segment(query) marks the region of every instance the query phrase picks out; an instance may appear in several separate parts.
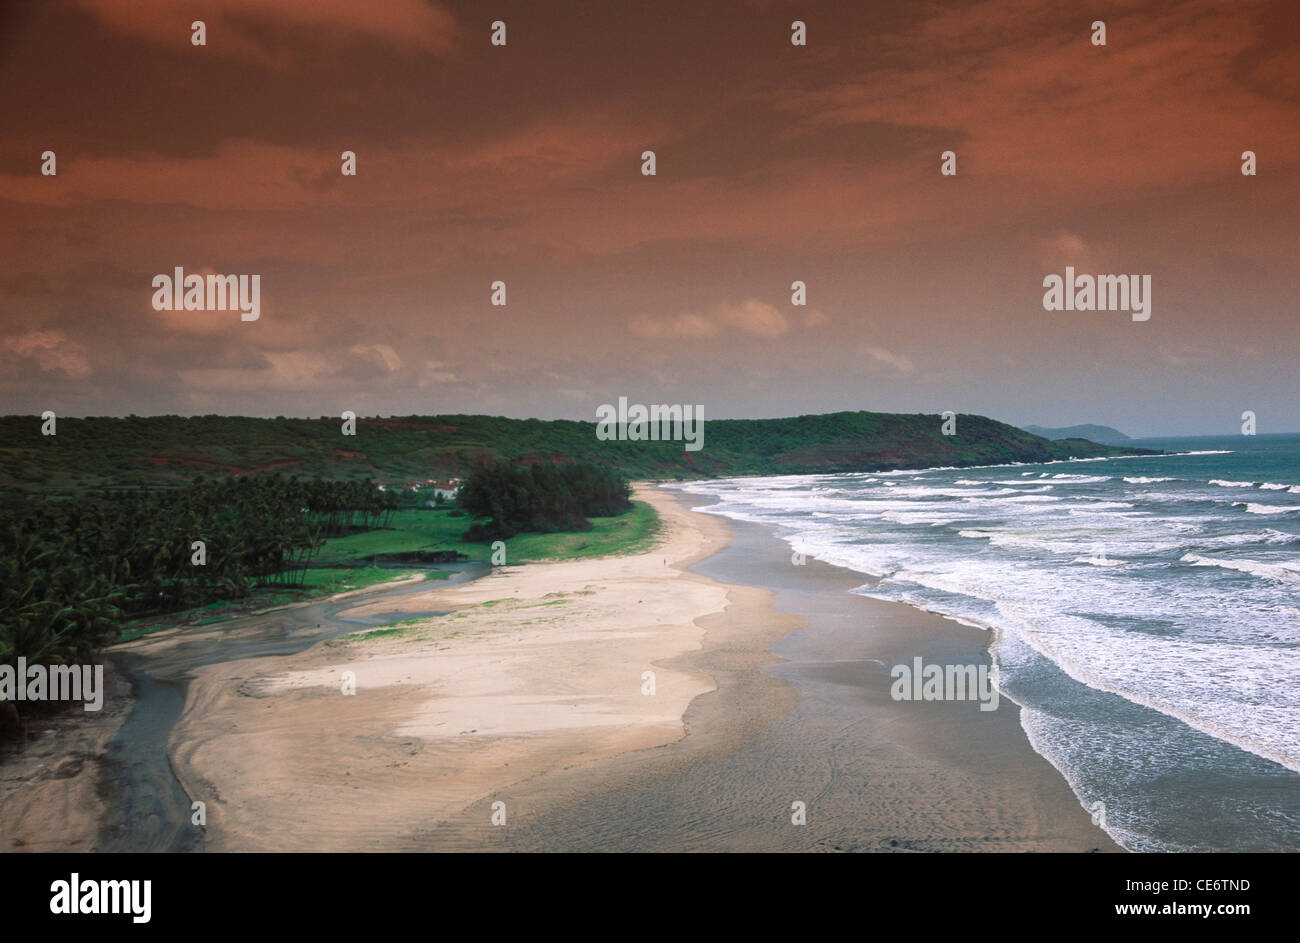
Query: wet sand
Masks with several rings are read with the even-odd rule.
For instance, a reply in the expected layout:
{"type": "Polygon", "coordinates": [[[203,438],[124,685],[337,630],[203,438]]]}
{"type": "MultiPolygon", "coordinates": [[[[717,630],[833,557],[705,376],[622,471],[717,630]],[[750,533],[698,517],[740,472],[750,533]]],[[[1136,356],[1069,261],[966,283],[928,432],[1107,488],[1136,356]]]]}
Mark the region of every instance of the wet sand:
{"type": "MultiPolygon", "coordinates": [[[[527,810],[504,847],[541,850],[729,851],[1120,851],[1085,811],[1059,774],[1027,744],[1014,703],[1003,697],[997,711],[982,713],[974,702],[897,702],[890,699],[888,667],[922,656],[926,662],[988,664],[985,633],[903,605],[852,595],[866,577],[812,560],[796,567],[785,544],[758,525],[728,521],[734,540],[724,551],[697,564],[694,570],[734,585],[762,586],[776,608],[806,622],[770,647],[783,661],[760,670],[731,670],[742,653],[752,654],[754,645],[737,626],[713,623],[702,650],[679,659],[677,665],[718,676],[719,690],[696,699],[686,714],[687,738],[672,745],[540,779],[514,791],[515,801],[527,810]],[[805,803],[806,825],[792,824],[794,802],[805,803]]],[[[684,506],[700,503],[696,496],[680,496],[684,506]]]]}
{"type": "Polygon", "coordinates": [[[101,794],[99,773],[109,746],[134,706],[130,681],[107,662],[104,671],[105,690],[103,710],[90,713],[75,707],[48,718],[33,722],[33,735],[25,742],[7,743],[0,752],[0,852],[87,852],[95,850],[101,822],[111,814],[111,798],[101,794]]]}

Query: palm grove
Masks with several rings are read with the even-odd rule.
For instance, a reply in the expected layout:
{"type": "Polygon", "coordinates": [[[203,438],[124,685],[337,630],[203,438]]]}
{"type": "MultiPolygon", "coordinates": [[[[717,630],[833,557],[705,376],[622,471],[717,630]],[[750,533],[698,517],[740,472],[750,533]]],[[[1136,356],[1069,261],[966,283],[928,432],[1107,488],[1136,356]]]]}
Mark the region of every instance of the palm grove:
{"type": "MultiPolygon", "coordinates": [[[[64,498],[13,494],[0,507],[0,664],[16,665],[18,658],[49,665],[82,663],[118,637],[126,619],[175,612],[215,601],[247,598],[256,586],[297,586],[325,539],[385,526],[400,503],[398,495],[369,481],[302,480],[277,475],[198,479],[176,489],[99,490],[64,498]]],[[[536,464],[529,466],[485,462],[477,464],[462,486],[457,503],[473,522],[464,538],[474,541],[494,540],[529,531],[586,530],[586,515],[613,515],[630,508],[628,483],[614,471],[589,465],[536,464]]]]}

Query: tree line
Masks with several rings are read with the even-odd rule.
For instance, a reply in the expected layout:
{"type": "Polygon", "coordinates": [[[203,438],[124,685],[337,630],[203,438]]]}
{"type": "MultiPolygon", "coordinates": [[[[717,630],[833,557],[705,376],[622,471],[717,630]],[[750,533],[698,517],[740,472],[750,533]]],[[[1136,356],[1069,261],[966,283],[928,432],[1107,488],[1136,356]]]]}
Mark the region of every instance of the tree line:
{"type": "Polygon", "coordinates": [[[488,519],[474,523],[465,534],[465,540],[477,542],[505,539],[522,532],[582,531],[590,529],[589,516],[613,516],[629,509],[631,488],[626,479],[614,469],[586,463],[554,463],[514,464],[484,459],[476,463],[457,493],[457,503],[468,516],[488,519]]]}
{"type": "Polygon", "coordinates": [[[0,508],[0,664],[16,665],[20,655],[30,663],[69,664],[84,661],[117,636],[124,618],[169,612],[218,600],[246,597],[256,584],[299,584],[311,557],[325,536],[359,526],[379,527],[397,506],[396,496],[368,482],[303,481],[276,476],[197,479],[182,488],[163,490],[101,491],[64,499],[10,494],[0,508]]]}

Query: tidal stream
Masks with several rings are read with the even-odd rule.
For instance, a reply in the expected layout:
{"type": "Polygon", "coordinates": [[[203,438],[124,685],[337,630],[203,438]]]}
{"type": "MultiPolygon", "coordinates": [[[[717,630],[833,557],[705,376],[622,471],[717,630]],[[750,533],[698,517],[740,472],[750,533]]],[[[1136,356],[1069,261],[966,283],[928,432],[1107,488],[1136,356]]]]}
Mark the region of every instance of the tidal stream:
{"type": "Polygon", "coordinates": [[[97,788],[109,811],[101,827],[96,850],[102,852],[182,852],[203,850],[204,829],[192,824],[192,802],[173,773],[168,748],[171,731],[183,713],[193,672],[204,666],[246,659],[295,654],[329,638],[403,619],[444,614],[393,609],[364,616],[342,616],[348,610],[476,579],[491,569],[482,563],[459,563],[436,567],[454,571],[452,577],[434,584],[421,579],[380,590],[241,617],[221,625],[221,635],[203,630],[154,652],[119,651],[108,656],[118,671],[131,682],[135,704],[115,736],[108,743],[97,788]]]}

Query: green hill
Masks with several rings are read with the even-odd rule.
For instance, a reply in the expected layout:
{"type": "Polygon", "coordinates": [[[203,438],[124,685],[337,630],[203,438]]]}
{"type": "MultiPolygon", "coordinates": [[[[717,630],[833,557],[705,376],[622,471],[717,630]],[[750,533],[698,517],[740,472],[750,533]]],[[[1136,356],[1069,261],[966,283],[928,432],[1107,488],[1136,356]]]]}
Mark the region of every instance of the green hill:
{"type": "Polygon", "coordinates": [[[1082,439],[1109,445],[1122,445],[1131,441],[1131,437],[1110,426],[1092,424],[1083,424],[1074,426],[1053,428],[1028,425],[1023,428],[1033,434],[1053,440],[1082,439]]]}
{"type": "Polygon", "coordinates": [[[342,436],[340,419],[267,419],[213,416],[58,419],[57,436],[41,436],[41,420],[34,416],[0,416],[0,488],[62,493],[103,485],[170,484],[205,475],[281,473],[335,479],[374,479],[390,486],[463,476],[479,455],[525,461],[587,461],[613,466],[633,479],[839,472],[1024,462],[1142,452],[1083,441],[1053,442],[983,416],[959,415],[954,436],[943,436],[938,415],[843,412],[778,419],[706,421],[702,450],[687,453],[680,442],[600,441],[595,422],[527,420],[465,415],[357,419],[355,436],[342,436]]]}

